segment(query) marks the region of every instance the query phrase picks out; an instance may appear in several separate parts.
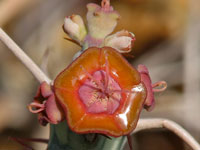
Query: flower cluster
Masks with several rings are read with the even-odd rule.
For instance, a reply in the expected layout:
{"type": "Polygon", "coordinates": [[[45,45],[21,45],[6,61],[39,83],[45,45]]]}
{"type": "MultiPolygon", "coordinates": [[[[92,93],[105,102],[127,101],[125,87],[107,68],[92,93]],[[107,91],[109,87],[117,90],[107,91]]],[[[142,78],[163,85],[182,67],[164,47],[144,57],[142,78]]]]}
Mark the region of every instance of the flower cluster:
{"type": "Polygon", "coordinates": [[[162,81],[152,84],[148,69],[143,65],[139,65],[137,69],[136,69],[129,64],[120,53],[126,53],[130,52],[134,44],[135,38],[134,34],[125,30],[120,31],[110,35],[116,26],[119,15],[110,5],[109,0],[102,0],[101,6],[94,4],[87,4],[87,29],[82,18],[78,15],[73,15],[65,18],[63,28],[72,40],[82,46],[82,50],[73,62],[63,71],[57,76],[52,86],[44,82],[40,86],[34,100],[29,106],[29,110],[33,113],[38,113],[38,119],[41,124],[45,125],[48,123],[56,124],[66,118],[69,126],[75,133],[99,133],[116,137],[129,134],[136,126],[142,107],[149,111],[153,109],[154,103],[154,92],[160,92],[165,90],[167,86],[166,82],[162,81]]]}
{"type": "Polygon", "coordinates": [[[73,15],[65,18],[63,28],[65,32],[69,35],[72,40],[76,41],[79,45],[83,46],[83,49],[88,49],[86,48],[94,46],[98,47],[102,47],[107,46],[115,48],[118,52],[122,53],[126,53],[130,52],[133,46],[133,42],[135,41],[135,35],[132,33],[125,30],[120,31],[114,34],[110,35],[113,31],[117,24],[117,22],[119,18],[119,14],[115,11],[114,11],[112,6],[110,6],[109,1],[102,1],[102,6],[97,5],[92,3],[87,5],[88,12],[87,13],[87,29],[84,23],[82,18],[78,15],[73,15]]]}

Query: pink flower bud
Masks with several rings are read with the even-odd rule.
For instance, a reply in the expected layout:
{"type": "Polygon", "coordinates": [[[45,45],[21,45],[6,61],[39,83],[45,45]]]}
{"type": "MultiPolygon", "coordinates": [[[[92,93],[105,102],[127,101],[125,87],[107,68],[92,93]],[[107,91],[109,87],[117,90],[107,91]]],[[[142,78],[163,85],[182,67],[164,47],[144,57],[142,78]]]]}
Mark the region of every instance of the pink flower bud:
{"type": "Polygon", "coordinates": [[[38,115],[38,120],[40,124],[44,126],[48,123],[55,124],[57,124],[63,120],[64,118],[63,112],[60,105],[58,104],[55,96],[52,90],[50,85],[45,82],[42,82],[36,94],[32,103],[28,105],[29,111],[33,113],[37,113],[38,115]]]}
{"type": "Polygon", "coordinates": [[[155,104],[154,95],[155,92],[160,92],[164,91],[167,87],[167,83],[164,81],[160,81],[153,84],[152,84],[148,69],[147,68],[145,65],[140,65],[142,64],[138,65],[138,72],[139,72],[141,76],[141,80],[144,84],[146,88],[147,94],[146,99],[144,104],[144,108],[148,111],[151,111],[154,107],[155,104]]]}
{"type": "Polygon", "coordinates": [[[120,31],[116,33],[105,38],[104,45],[104,46],[108,46],[113,48],[117,50],[118,52],[122,53],[126,53],[130,52],[134,44],[135,39],[135,35],[132,33],[125,30],[121,30],[123,31],[120,31]]]}

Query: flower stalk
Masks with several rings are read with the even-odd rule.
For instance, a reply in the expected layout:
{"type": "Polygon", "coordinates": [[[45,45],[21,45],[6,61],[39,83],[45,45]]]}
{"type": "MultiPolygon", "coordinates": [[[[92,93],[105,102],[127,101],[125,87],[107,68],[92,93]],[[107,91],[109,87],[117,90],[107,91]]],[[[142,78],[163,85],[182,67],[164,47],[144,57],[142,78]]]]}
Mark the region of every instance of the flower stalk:
{"type": "Polygon", "coordinates": [[[27,68],[41,84],[44,80],[45,81],[49,84],[51,83],[51,81],[48,76],[45,75],[43,71],[41,71],[41,69],[32,61],[30,57],[26,55],[24,51],[3,31],[4,30],[0,28],[0,40],[13,52],[16,56],[27,68]]]}

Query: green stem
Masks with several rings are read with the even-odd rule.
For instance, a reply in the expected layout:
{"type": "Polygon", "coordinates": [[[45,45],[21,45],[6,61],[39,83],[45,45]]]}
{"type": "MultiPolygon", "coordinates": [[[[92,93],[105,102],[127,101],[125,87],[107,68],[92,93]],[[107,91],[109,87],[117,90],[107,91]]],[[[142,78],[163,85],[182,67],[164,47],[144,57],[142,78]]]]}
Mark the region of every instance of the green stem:
{"type": "Polygon", "coordinates": [[[64,121],[57,125],[50,125],[50,138],[48,146],[48,150],[117,150],[115,149],[119,150],[123,148],[126,138],[123,136],[122,136],[118,138],[112,138],[110,139],[101,135],[91,134],[77,134],[70,130],[66,122],[67,121],[64,121]],[[97,136],[96,138],[94,137],[97,136]]]}

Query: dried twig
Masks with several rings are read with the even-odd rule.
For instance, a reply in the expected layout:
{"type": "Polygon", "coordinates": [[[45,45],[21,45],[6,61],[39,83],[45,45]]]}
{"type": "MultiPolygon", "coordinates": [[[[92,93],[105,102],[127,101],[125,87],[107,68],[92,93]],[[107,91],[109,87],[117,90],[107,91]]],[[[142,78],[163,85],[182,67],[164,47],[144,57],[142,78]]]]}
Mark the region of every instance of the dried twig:
{"type": "Polygon", "coordinates": [[[173,121],[166,119],[162,118],[158,118],[156,119],[140,119],[138,123],[137,128],[132,132],[134,133],[142,130],[156,128],[165,128],[173,132],[178,136],[190,146],[195,150],[200,150],[200,146],[198,142],[182,127],[178,124],[173,121]]]}
{"type": "MultiPolygon", "coordinates": [[[[180,137],[181,138],[189,145],[195,150],[200,150],[200,146],[194,138],[184,129],[181,126],[174,122],[166,119],[140,119],[136,128],[133,133],[134,133],[141,130],[155,128],[166,128],[170,130],[180,137]]],[[[2,40],[8,47],[24,64],[32,73],[36,78],[39,82],[45,81],[48,83],[52,82],[51,81],[41,70],[23,51],[23,50],[19,48],[11,38],[0,28],[0,40],[2,40]]]]}
{"type": "Polygon", "coordinates": [[[0,40],[15,54],[17,58],[21,60],[21,61],[28,69],[40,83],[44,81],[48,82],[46,83],[51,83],[51,81],[41,70],[25,53],[24,52],[8,35],[0,28],[0,40]]]}

